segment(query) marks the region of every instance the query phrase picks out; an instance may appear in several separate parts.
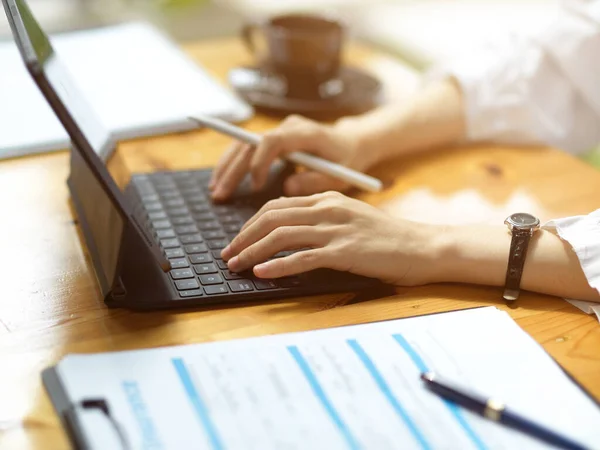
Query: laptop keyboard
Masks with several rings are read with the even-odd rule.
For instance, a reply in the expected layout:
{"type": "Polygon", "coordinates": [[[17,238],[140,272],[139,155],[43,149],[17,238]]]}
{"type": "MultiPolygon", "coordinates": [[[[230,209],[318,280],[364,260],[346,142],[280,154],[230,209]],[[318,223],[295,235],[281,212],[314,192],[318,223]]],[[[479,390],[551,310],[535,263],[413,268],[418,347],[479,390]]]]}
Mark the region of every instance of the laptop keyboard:
{"type": "MultiPolygon", "coordinates": [[[[210,199],[208,184],[211,174],[211,170],[164,172],[134,175],[131,182],[137,191],[147,218],[147,223],[171,264],[170,279],[181,298],[218,295],[262,291],[301,286],[301,281],[297,276],[274,280],[258,279],[249,272],[242,274],[230,272],[220,255],[221,251],[239,232],[243,225],[258,209],[248,201],[240,200],[230,204],[213,204],[210,199]]],[[[290,252],[281,252],[274,257],[282,257],[290,254],[290,252]]]]}

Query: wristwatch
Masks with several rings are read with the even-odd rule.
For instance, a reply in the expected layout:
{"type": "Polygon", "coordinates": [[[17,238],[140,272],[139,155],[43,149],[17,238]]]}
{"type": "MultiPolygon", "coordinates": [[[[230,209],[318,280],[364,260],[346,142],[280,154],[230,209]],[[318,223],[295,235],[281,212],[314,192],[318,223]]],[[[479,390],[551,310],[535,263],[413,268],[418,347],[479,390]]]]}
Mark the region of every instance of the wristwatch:
{"type": "Polygon", "coordinates": [[[505,288],[503,296],[506,301],[516,301],[520,292],[520,283],[526,256],[530,240],[533,235],[540,227],[540,222],[538,218],[530,214],[524,213],[515,213],[506,218],[504,222],[508,227],[512,235],[505,284],[505,288]]]}

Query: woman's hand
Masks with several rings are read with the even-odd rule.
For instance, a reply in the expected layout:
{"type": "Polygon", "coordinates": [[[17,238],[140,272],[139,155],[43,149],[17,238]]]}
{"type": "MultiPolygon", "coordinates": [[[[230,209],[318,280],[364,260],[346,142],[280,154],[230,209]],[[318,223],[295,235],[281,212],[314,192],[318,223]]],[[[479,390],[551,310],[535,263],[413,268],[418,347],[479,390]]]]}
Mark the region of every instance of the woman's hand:
{"type": "Polygon", "coordinates": [[[370,205],[335,192],[327,192],[306,197],[282,198],[268,202],[254,217],[249,220],[239,234],[222,253],[231,271],[238,272],[252,268],[256,276],[262,278],[277,278],[296,274],[319,268],[329,268],[375,278],[398,285],[414,285],[428,283],[432,279],[435,256],[431,250],[436,237],[437,227],[395,219],[370,205]],[[281,251],[309,248],[285,257],[267,260],[281,251]]]}
{"type": "MultiPolygon", "coordinates": [[[[298,116],[290,116],[277,128],[266,133],[263,137],[261,144],[255,148],[245,143],[235,143],[220,160],[214,171],[210,185],[214,200],[225,200],[233,193],[245,175],[250,171],[255,191],[262,188],[267,179],[269,168],[273,161],[286,153],[300,150],[363,172],[376,163],[372,155],[362,151],[359,147],[357,137],[352,135],[351,127],[333,126],[324,125],[298,116]]],[[[291,176],[285,181],[284,192],[290,196],[302,196],[330,190],[342,191],[349,187],[343,182],[313,171],[304,171],[291,176]]]]}

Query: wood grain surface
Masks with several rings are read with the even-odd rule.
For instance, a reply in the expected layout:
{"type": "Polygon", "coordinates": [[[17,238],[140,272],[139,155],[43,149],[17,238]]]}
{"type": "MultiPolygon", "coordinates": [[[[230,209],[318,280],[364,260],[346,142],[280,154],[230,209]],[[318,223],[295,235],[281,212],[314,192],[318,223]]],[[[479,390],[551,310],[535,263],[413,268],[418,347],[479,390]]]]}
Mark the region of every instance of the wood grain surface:
{"type": "MultiPolygon", "coordinates": [[[[202,342],[375,321],[487,305],[504,309],[500,289],[459,285],[434,285],[412,288],[398,288],[381,298],[357,298],[352,294],[326,295],[271,303],[202,310],[141,313],[105,308],[69,202],[65,181],[68,174],[68,153],[63,152],[0,162],[0,248],[2,252],[0,294],[0,449],[65,449],[69,444],[42,386],[39,373],[71,352],[99,352],[202,342]]],[[[600,208],[600,173],[574,158],[552,149],[483,146],[443,150],[428,155],[403,159],[372,171],[391,185],[381,194],[362,194],[356,196],[401,217],[434,222],[500,222],[509,213],[524,209],[546,219],[562,215],[581,214],[600,208]]],[[[600,324],[561,299],[524,292],[517,308],[506,311],[587,389],[600,400],[600,324]]],[[[212,166],[229,143],[228,139],[208,131],[196,131],[149,139],[142,139],[121,144],[108,166],[120,185],[124,185],[132,172],[212,166]]],[[[223,81],[229,68],[251,62],[237,38],[201,42],[188,47],[189,53],[223,81]]],[[[346,60],[384,79],[388,92],[402,91],[402,86],[394,86],[396,75],[402,71],[390,57],[354,43],[347,48],[346,60]]],[[[258,115],[244,126],[259,132],[277,124],[277,119],[258,115]]]]}

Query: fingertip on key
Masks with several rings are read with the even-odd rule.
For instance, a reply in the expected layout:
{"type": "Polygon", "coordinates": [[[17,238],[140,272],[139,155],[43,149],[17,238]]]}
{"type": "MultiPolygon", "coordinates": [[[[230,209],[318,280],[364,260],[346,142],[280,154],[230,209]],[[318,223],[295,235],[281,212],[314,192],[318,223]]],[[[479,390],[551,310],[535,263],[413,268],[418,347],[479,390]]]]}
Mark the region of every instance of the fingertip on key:
{"type": "Polygon", "coordinates": [[[230,259],[232,255],[231,254],[232,251],[231,250],[230,245],[229,245],[222,249],[221,254],[222,259],[226,261],[230,259]]]}
{"type": "Polygon", "coordinates": [[[239,258],[236,256],[227,261],[227,264],[230,271],[235,272],[237,271],[235,269],[238,267],[239,263],[239,258]]]}
{"type": "Polygon", "coordinates": [[[262,263],[255,266],[254,265],[253,271],[254,275],[260,278],[270,278],[272,277],[268,274],[273,265],[273,262],[269,261],[269,262],[262,263]]]}

